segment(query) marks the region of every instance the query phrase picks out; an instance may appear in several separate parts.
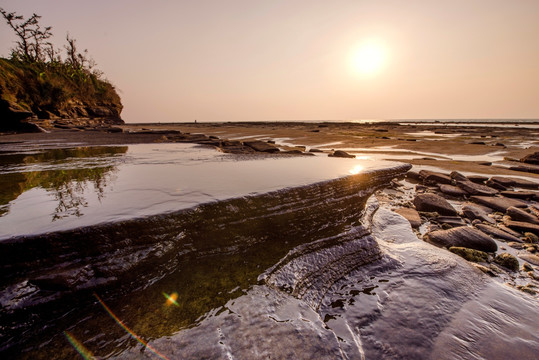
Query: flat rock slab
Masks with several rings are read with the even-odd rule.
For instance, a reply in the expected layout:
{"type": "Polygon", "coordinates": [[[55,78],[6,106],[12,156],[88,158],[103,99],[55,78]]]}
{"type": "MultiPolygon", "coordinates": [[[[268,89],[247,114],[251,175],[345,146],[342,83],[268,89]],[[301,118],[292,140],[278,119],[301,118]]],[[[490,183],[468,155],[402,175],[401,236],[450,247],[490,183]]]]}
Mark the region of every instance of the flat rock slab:
{"type": "Polygon", "coordinates": [[[520,238],[513,235],[503,230],[496,227],[484,224],[476,224],[475,227],[481,231],[494,237],[500,239],[510,242],[516,242],[521,243],[523,242],[520,238]]]}
{"type": "Polygon", "coordinates": [[[506,187],[519,187],[526,188],[539,189],[539,182],[532,181],[524,179],[517,178],[511,177],[503,177],[495,176],[490,178],[490,180],[499,184],[506,187]]]}
{"type": "Polygon", "coordinates": [[[487,185],[478,184],[468,180],[464,181],[457,181],[457,186],[468,193],[472,195],[477,195],[492,196],[498,194],[499,191],[493,188],[486,186],[487,185]]]}
{"type": "Polygon", "coordinates": [[[496,210],[502,212],[506,212],[507,209],[512,206],[522,208],[527,206],[526,202],[522,201],[518,199],[498,197],[482,196],[471,196],[470,199],[480,204],[496,210]]]}
{"type": "Polygon", "coordinates": [[[518,257],[534,265],[539,266],[539,256],[532,254],[519,254],[518,257]]]}
{"type": "Polygon", "coordinates": [[[506,191],[501,191],[500,194],[506,197],[516,198],[521,199],[527,199],[525,200],[534,199],[539,200],[539,193],[530,191],[512,191],[508,190],[506,191]]]}
{"type": "Polygon", "coordinates": [[[263,141],[245,141],[244,140],[243,145],[247,146],[259,152],[266,152],[270,153],[279,152],[280,150],[276,147],[273,145],[263,141]]]}
{"type": "Polygon", "coordinates": [[[512,220],[516,221],[520,221],[535,224],[539,224],[539,220],[536,216],[516,207],[509,207],[506,213],[510,216],[512,220]]]}
{"type": "Polygon", "coordinates": [[[506,221],[505,224],[509,228],[523,232],[529,232],[534,233],[534,234],[539,236],[539,225],[524,222],[516,221],[506,221]]]}
{"type": "Polygon", "coordinates": [[[440,230],[431,232],[427,236],[428,241],[440,246],[444,246],[448,248],[454,246],[459,247],[463,247],[488,252],[495,252],[497,249],[497,245],[495,241],[491,239],[488,235],[477,229],[471,227],[464,226],[458,227],[447,230],[440,230]]]}
{"type": "Polygon", "coordinates": [[[424,181],[425,182],[429,183],[444,184],[451,184],[452,180],[451,177],[445,174],[437,172],[426,170],[422,170],[418,172],[420,176],[424,181]]]}
{"type": "Polygon", "coordinates": [[[468,219],[473,220],[477,220],[475,219],[493,224],[495,224],[495,220],[487,215],[493,211],[491,209],[485,210],[485,207],[469,203],[467,203],[462,206],[462,212],[468,219]]]}
{"type": "Polygon", "coordinates": [[[471,176],[467,176],[468,180],[472,181],[472,182],[480,184],[484,184],[488,179],[489,178],[484,176],[478,175],[469,175],[471,176]]]}
{"type": "Polygon", "coordinates": [[[402,207],[393,211],[402,216],[409,221],[413,229],[414,228],[418,228],[421,224],[421,219],[419,213],[414,209],[410,208],[406,208],[402,207]]]}
{"type": "Polygon", "coordinates": [[[446,184],[443,184],[439,186],[440,191],[443,193],[451,196],[460,197],[468,195],[468,193],[460,188],[455,186],[446,184]]]}
{"type": "Polygon", "coordinates": [[[440,196],[435,194],[430,193],[418,194],[414,199],[414,205],[417,211],[432,212],[436,212],[442,215],[446,215],[453,216],[457,215],[457,211],[453,207],[447,200],[440,196]]]}
{"type": "Polygon", "coordinates": [[[529,165],[521,165],[519,166],[513,166],[509,167],[510,170],[524,172],[530,173],[539,174],[539,166],[529,165]]]}

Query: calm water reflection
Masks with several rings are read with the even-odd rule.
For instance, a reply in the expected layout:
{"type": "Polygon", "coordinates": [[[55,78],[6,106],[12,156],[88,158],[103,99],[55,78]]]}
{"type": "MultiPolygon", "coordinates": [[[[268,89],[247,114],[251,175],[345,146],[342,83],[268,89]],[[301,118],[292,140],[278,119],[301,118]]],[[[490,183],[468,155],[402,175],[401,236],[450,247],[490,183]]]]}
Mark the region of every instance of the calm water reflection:
{"type": "Polygon", "coordinates": [[[164,213],[192,207],[197,204],[302,185],[348,175],[380,166],[379,162],[353,159],[330,159],[325,156],[276,158],[244,157],[220,153],[211,148],[196,146],[188,144],[144,144],[116,147],[89,147],[0,154],[0,239],[20,235],[35,234],[164,213]]]}

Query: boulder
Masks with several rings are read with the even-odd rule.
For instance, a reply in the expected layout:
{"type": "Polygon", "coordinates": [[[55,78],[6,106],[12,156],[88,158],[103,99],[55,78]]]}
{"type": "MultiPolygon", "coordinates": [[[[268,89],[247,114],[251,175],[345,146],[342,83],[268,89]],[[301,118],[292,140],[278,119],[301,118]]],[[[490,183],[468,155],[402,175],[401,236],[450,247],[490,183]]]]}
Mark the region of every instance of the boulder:
{"type": "Polygon", "coordinates": [[[508,253],[502,253],[497,255],[494,259],[494,261],[500,265],[513,271],[518,271],[519,267],[519,263],[517,259],[512,255],[508,253]]]}
{"type": "Polygon", "coordinates": [[[516,221],[506,221],[505,224],[508,227],[515,230],[525,232],[530,232],[534,234],[539,236],[539,225],[524,222],[516,221]]]}
{"type": "Polygon", "coordinates": [[[451,177],[445,174],[433,171],[426,170],[422,170],[418,172],[421,178],[422,178],[425,183],[442,184],[451,184],[451,177]]]}
{"type": "Polygon", "coordinates": [[[528,206],[525,202],[517,199],[497,197],[485,196],[471,196],[470,199],[475,202],[488,207],[502,212],[506,212],[507,208],[512,206],[522,208],[528,206]]]}
{"type": "Polygon", "coordinates": [[[477,250],[467,248],[463,247],[450,247],[449,250],[450,251],[460,256],[468,261],[475,262],[487,262],[488,260],[488,254],[485,252],[477,250]]]}
{"type": "Polygon", "coordinates": [[[460,197],[468,195],[468,193],[460,188],[452,185],[445,184],[441,184],[439,187],[440,191],[445,194],[456,197],[460,197]]]}
{"type": "Polygon", "coordinates": [[[453,207],[447,200],[440,196],[435,194],[429,193],[422,194],[417,194],[414,199],[414,205],[417,211],[432,212],[436,212],[442,215],[447,215],[452,216],[457,214],[456,210],[453,207]]]}
{"type": "Polygon", "coordinates": [[[257,141],[259,140],[255,141],[244,141],[243,144],[248,147],[249,147],[258,152],[260,152],[275,153],[281,151],[277,147],[273,145],[263,141],[257,141]]]}
{"type": "Polygon", "coordinates": [[[421,224],[421,219],[419,214],[415,209],[409,208],[403,208],[405,207],[394,210],[394,211],[405,218],[405,219],[409,221],[413,229],[414,228],[418,228],[421,224]]]}
{"type": "Polygon", "coordinates": [[[337,150],[327,156],[331,157],[348,158],[355,158],[355,155],[348,154],[347,152],[341,150],[337,150]]]}
{"type": "Polygon", "coordinates": [[[492,196],[497,194],[498,190],[492,188],[485,185],[475,183],[471,181],[467,180],[463,181],[459,180],[457,182],[457,186],[468,193],[472,195],[477,195],[492,196]]]}
{"type": "Polygon", "coordinates": [[[503,230],[496,227],[484,224],[475,224],[475,227],[481,231],[495,238],[501,239],[510,242],[515,242],[522,243],[522,240],[518,237],[511,234],[503,230]]]}
{"type": "Polygon", "coordinates": [[[447,247],[464,247],[487,252],[494,252],[498,249],[496,243],[486,234],[477,229],[465,226],[444,230],[433,231],[427,235],[427,239],[434,244],[447,247]]]}
{"type": "Polygon", "coordinates": [[[487,215],[493,211],[485,211],[485,208],[471,203],[467,203],[462,206],[462,212],[468,219],[473,220],[477,220],[475,219],[493,224],[495,224],[495,220],[487,215]]]}
{"type": "Polygon", "coordinates": [[[539,218],[521,209],[514,207],[509,207],[506,213],[510,216],[512,220],[525,222],[535,224],[539,224],[539,218]]]}
{"type": "Polygon", "coordinates": [[[539,152],[535,152],[527,155],[519,160],[522,162],[532,164],[539,165],[539,152]]]}
{"type": "Polygon", "coordinates": [[[319,149],[313,148],[312,148],[308,151],[311,153],[322,153],[323,151],[319,149]]]}

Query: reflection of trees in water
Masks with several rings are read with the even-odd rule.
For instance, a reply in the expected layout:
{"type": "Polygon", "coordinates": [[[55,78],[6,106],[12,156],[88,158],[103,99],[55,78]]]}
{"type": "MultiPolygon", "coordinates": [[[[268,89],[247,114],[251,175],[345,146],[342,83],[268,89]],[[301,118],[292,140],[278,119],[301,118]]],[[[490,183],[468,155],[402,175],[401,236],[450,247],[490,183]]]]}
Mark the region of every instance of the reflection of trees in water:
{"type": "MultiPolygon", "coordinates": [[[[106,188],[114,181],[117,168],[113,165],[98,167],[61,170],[53,170],[0,174],[0,217],[9,211],[9,202],[15,199],[24,192],[36,187],[40,187],[53,194],[58,204],[53,215],[53,221],[70,216],[81,216],[83,207],[87,207],[86,192],[91,191],[88,186],[93,186],[93,190],[100,202],[104,198],[106,188]]],[[[108,157],[118,154],[122,154],[127,151],[127,147],[91,147],[93,148],[56,149],[40,154],[21,157],[17,154],[17,164],[43,163],[53,161],[59,161],[63,163],[72,158],[108,157]]],[[[8,162],[4,158],[3,163],[8,162]]]]}

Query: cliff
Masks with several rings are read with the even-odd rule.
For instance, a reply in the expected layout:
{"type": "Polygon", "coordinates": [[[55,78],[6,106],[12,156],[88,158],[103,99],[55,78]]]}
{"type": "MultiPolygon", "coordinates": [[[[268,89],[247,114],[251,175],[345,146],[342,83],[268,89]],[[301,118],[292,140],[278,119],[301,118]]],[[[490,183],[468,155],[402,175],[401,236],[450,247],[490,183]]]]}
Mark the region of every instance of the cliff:
{"type": "Polygon", "coordinates": [[[22,62],[15,59],[2,59],[0,61],[0,131],[39,131],[38,125],[53,126],[56,121],[66,124],[93,126],[123,124],[120,115],[123,107],[120,98],[113,85],[94,74],[84,69],[78,69],[60,62],[47,63],[37,62],[22,62]]]}

